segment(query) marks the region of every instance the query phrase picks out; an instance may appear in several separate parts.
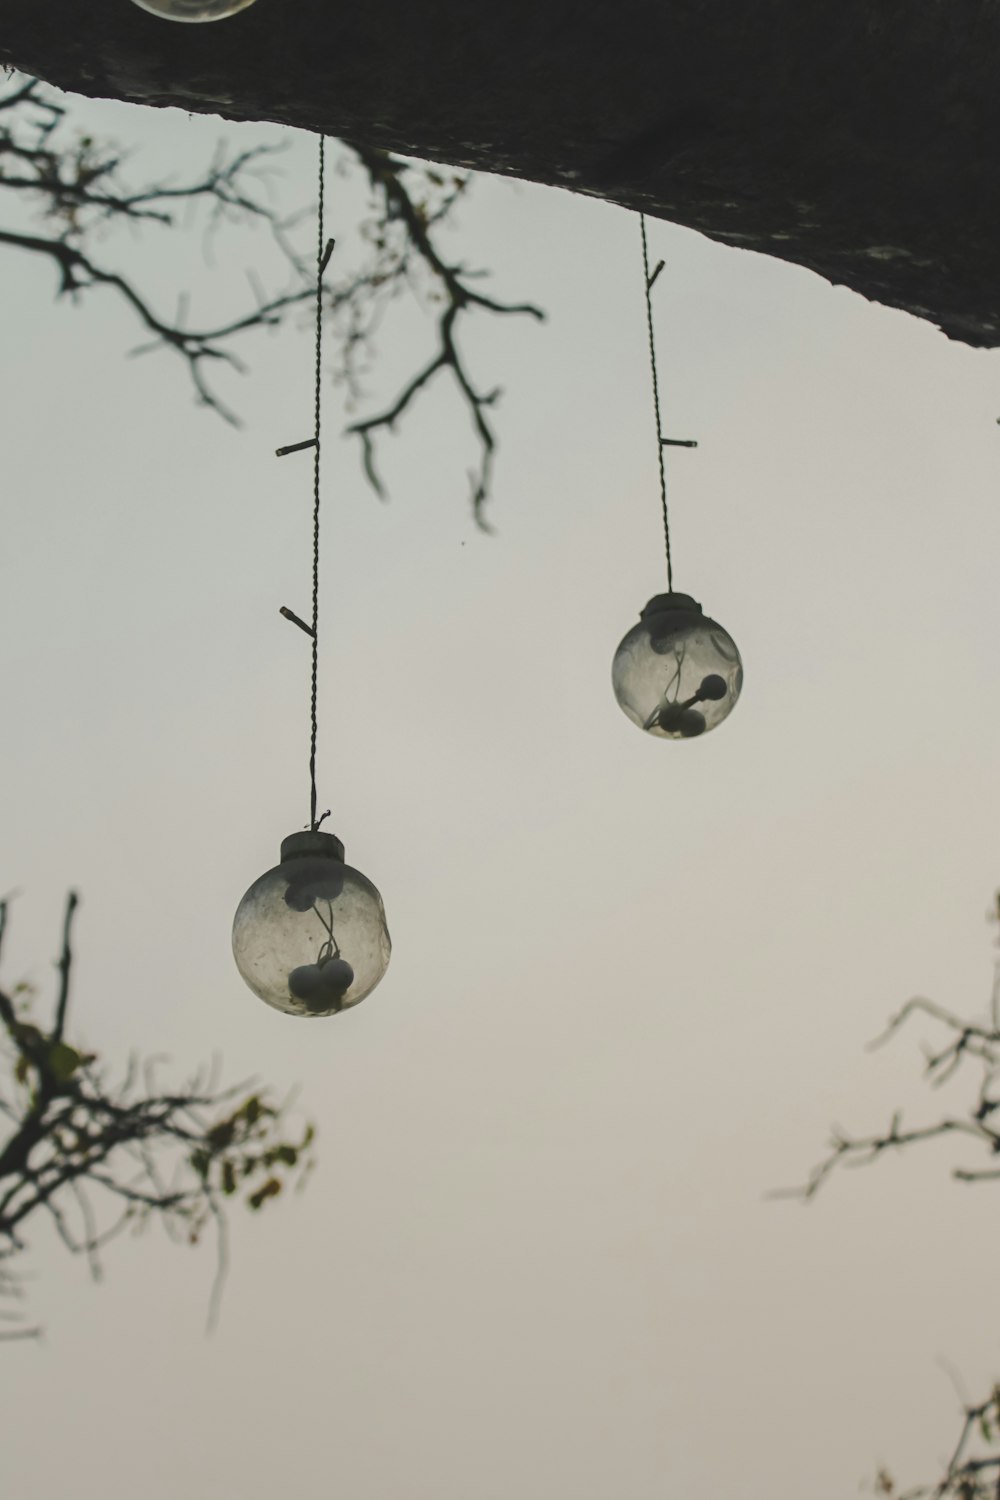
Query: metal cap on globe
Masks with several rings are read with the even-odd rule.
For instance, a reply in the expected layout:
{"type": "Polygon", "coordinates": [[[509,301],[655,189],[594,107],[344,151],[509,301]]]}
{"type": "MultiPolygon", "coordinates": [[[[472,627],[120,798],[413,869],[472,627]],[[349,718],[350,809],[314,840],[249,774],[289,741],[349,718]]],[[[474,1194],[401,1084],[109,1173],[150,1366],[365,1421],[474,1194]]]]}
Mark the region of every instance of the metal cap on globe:
{"type": "Polygon", "coordinates": [[[280,863],[253,883],[240,902],[233,924],[233,952],[239,972],[251,990],[269,1005],[288,1014],[306,1017],[330,1016],[356,1004],[371,992],[384,975],[392,951],[379,890],[361,873],[344,863],[344,845],[332,834],[316,831],[292,834],[281,843],[280,863]]]}
{"type": "Polygon", "coordinates": [[[159,17],[180,22],[208,22],[229,17],[252,4],[255,0],[133,0],[139,7],[159,17]]]}
{"type": "Polygon", "coordinates": [[[655,596],[642,611],[638,623],[625,635],[615,654],[612,669],[613,688],[617,701],[630,720],[647,733],[663,738],[684,739],[696,737],[720,724],[734,708],[744,681],[741,659],[735,643],[721,625],[704,615],[701,605],[688,595],[673,592],[655,596]]]}

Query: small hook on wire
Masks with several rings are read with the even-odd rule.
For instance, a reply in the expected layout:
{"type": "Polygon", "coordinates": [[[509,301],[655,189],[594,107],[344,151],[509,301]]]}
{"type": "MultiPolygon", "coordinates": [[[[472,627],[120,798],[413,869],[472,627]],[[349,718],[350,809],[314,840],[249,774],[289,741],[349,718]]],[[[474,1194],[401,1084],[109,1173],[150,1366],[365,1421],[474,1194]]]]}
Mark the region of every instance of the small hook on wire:
{"type": "Polygon", "coordinates": [[[646,288],[648,293],[652,290],[653,286],[665,266],[665,262],[662,258],[657,264],[648,279],[646,288]]]}
{"type": "Polygon", "coordinates": [[[697,448],[699,443],[695,440],[680,440],[668,438],[661,438],[661,446],[678,446],[688,448],[697,448]]]}

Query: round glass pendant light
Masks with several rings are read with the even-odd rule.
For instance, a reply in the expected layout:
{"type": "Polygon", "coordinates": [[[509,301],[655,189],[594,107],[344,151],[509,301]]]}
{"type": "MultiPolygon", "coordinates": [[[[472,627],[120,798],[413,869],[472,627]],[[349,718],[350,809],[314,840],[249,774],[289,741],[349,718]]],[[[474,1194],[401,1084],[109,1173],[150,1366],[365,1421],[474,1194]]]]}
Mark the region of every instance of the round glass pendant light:
{"type": "Polygon", "coordinates": [[[321,413],[324,304],[322,279],[334,245],[325,241],[325,137],[319,137],[315,361],[314,366],[313,437],[277,450],[278,457],[313,449],[312,600],[311,624],[283,605],[280,613],[311,638],[309,739],[310,829],[292,834],[281,842],[280,863],[252,883],[240,902],[233,922],[232,945],[237,968],[249,988],[270,1006],[291,1016],[326,1017],[356,1005],[376,987],[387,969],[391,947],[380,893],[364,875],[344,863],[344,846],[338,838],[320,829],[329,813],[318,814],[317,785],[321,482],[321,413]]]}
{"type": "Polygon", "coordinates": [[[332,834],[316,831],[293,833],[281,843],[280,863],[256,880],[242,898],[234,920],[232,942],[237,968],[248,986],[269,1005],[290,1015],[310,1017],[331,1016],[358,1003],[374,989],[387,969],[391,948],[382,900],[376,887],[362,874],[344,863],[344,845],[332,834]]]}
{"type": "Polygon", "coordinates": [[[645,215],[639,215],[648,345],[655,421],[668,592],[654,596],[641,612],[639,621],[622,639],[613,658],[612,681],[616,699],[627,716],[642,730],[659,738],[685,739],[698,737],[723,721],[733,709],[742,689],[743,671],[739,652],[731,636],[715,621],[705,616],[701,605],[689,595],[675,592],[664,456],[666,447],[697,448],[697,441],[665,437],[662,428],[651,291],[664,267],[663,259],[650,271],[645,215]]]}
{"type": "Polygon", "coordinates": [[[688,595],[671,592],[655,596],[642,611],[638,623],[626,634],[615,653],[612,670],[613,691],[621,708],[636,726],[657,737],[680,739],[697,737],[721,723],[734,708],[742,687],[743,671],[739,652],[733,639],[719,624],[704,615],[701,605],[688,595]]]}
{"type": "Polygon", "coordinates": [[[255,0],[133,0],[139,7],[159,17],[180,22],[205,22],[226,18],[248,7],[255,0]]]}

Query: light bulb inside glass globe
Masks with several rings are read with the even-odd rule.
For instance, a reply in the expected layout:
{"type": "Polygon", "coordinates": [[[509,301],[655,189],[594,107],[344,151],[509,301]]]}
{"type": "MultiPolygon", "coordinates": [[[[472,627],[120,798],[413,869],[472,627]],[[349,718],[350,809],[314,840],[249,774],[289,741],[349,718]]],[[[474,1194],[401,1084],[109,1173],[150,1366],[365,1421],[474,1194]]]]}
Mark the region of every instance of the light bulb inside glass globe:
{"type": "Polygon", "coordinates": [[[239,972],[252,991],[273,1008],[298,1016],[329,1016],[358,1003],[379,983],[388,965],[391,948],[382,900],[376,888],[364,875],[344,863],[344,846],[334,835],[322,832],[299,832],[282,841],[280,863],[253,883],[239,904],[233,924],[233,952],[239,972]]]}
{"type": "Polygon", "coordinates": [[[649,734],[670,739],[694,738],[719,725],[732,710],[742,689],[743,669],[736,643],[720,625],[704,615],[701,605],[688,595],[671,593],[655,596],[642,611],[638,623],[625,635],[615,654],[612,669],[613,688],[618,703],[631,721],[649,734]]]}
{"type": "Polygon", "coordinates": [[[133,0],[139,7],[159,17],[182,22],[205,22],[226,18],[249,6],[255,0],[133,0]]]}

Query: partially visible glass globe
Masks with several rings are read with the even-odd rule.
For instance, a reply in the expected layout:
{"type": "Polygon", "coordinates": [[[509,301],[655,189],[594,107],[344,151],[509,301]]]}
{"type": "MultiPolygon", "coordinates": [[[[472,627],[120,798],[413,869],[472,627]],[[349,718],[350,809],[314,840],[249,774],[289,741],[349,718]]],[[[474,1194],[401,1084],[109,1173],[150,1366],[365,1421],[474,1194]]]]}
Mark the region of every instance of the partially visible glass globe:
{"type": "Polygon", "coordinates": [[[234,920],[232,942],[237,968],[250,989],[269,1005],[288,1014],[315,1017],[333,1015],[358,1003],[377,985],[387,969],[391,948],[382,900],[375,886],[362,874],[344,863],[344,846],[335,836],[320,831],[294,833],[281,843],[281,863],[256,880],[241,900],[234,920]]]}
{"type": "Polygon", "coordinates": [[[743,686],[743,668],[736,644],[722,627],[704,615],[701,605],[688,595],[669,593],[655,596],[641,612],[640,620],[621,641],[613,660],[612,675],[614,693],[624,712],[638,727],[655,736],[673,739],[694,738],[719,725],[733,709],[743,686]]]}
{"type": "Polygon", "coordinates": [[[133,0],[141,8],[159,17],[182,22],[200,22],[217,20],[230,16],[252,4],[255,0],[133,0]]]}

